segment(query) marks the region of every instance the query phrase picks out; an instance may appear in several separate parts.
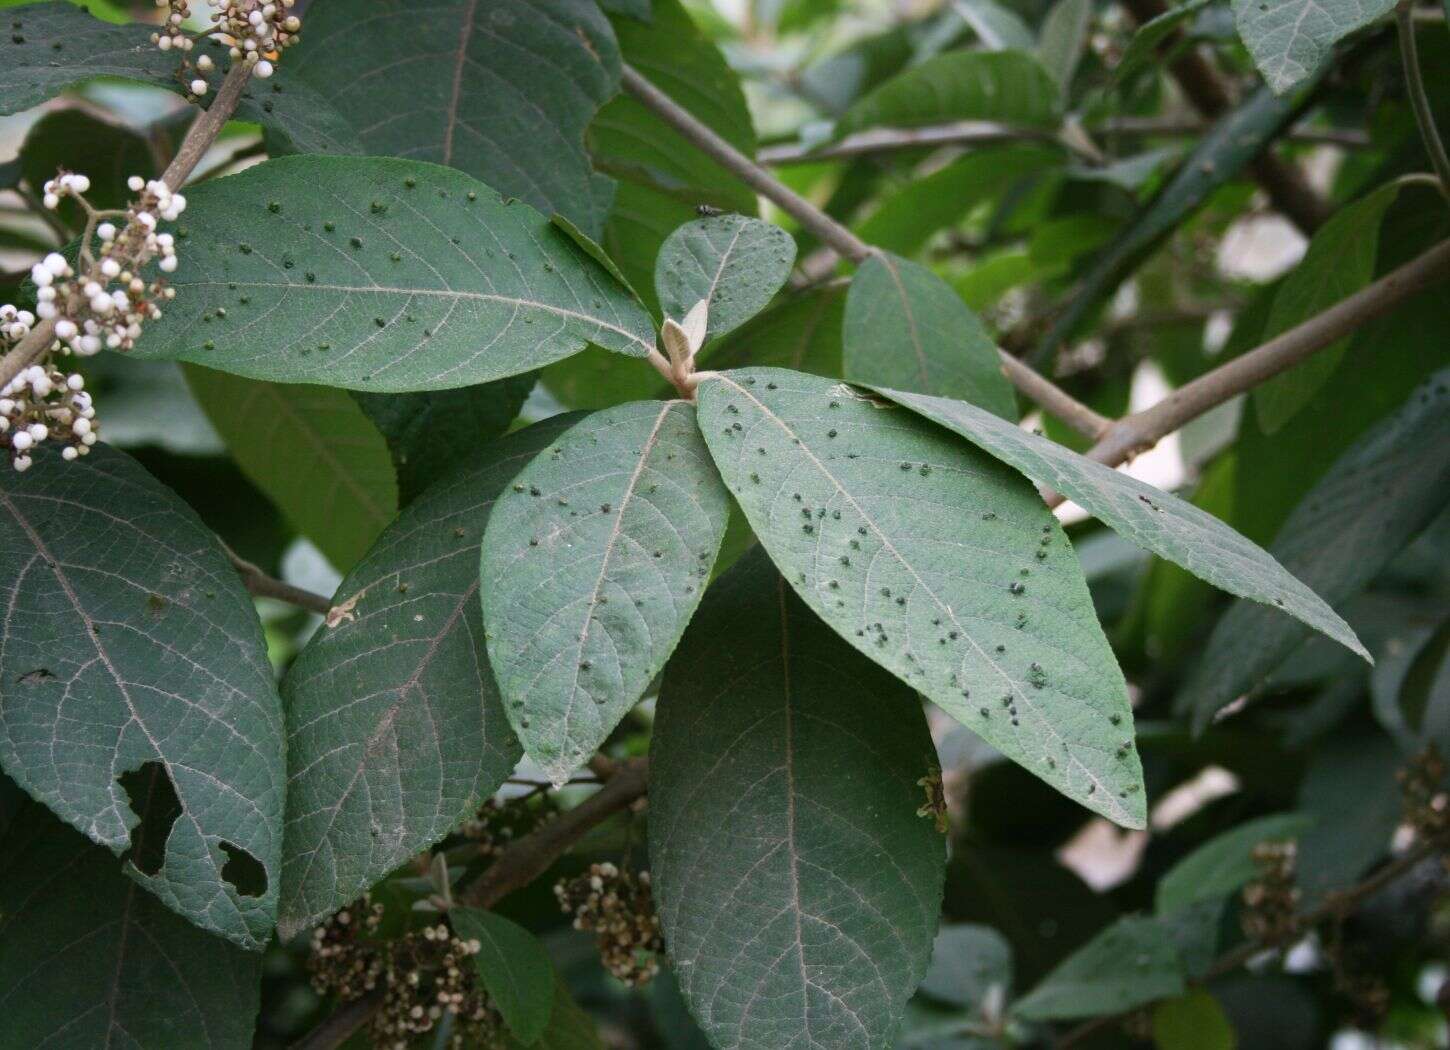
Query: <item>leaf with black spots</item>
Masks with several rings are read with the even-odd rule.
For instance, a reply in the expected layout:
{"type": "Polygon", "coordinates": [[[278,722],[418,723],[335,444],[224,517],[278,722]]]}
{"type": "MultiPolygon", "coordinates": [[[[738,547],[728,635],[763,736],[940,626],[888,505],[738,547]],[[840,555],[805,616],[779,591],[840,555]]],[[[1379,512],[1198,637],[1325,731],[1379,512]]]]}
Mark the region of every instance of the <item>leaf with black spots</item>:
{"type": "Polygon", "coordinates": [[[1096,617],[1081,569],[1059,525],[1025,479],[998,461],[899,407],[839,383],[776,369],[704,373],[697,393],[702,431],[721,473],[761,542],[805,601],[850,643],[903,679],[1014,760],[1073,799],[1126,826],[1142,827],[1146,803],[1125,682],[1096,617]]]}
{"type": "Polygon", "coordinates": [[[511,723],[528,753],[558,785],[585,762],[659,673],[698,604],[720,548],[728,517],[729,500],[698,430],[694,406],[682,401],[629,403],[588,416],[556,440],[517,476],[492,513],[483,541],[480,576],[490,659],[511,723]]]}
{"type": "Polygon", "coordinates": [[[180,359],[255,378],[379,391],[432,390],[465,386],[526,372],[595,344],[630,356],[645,357],[654,344],[654,325],[636,299],[565,233],[528,205],[506,199],[463,173],[434,165],[389,158],[308,157],[276,159],[189,190],[180,268],[170,281],[178,294],[132,352],[138,357],[180,359]]]}
{"type": "Polygon", "coordinates": [[[796,256],[796,243],[784,229],[773,224],[744,216],[731,214],[704,218],[678,227],[662,245],[655,267],[656,292],[665,317],[680,321],[702,300],[708,301],[707,339],[714,339],[740,326],[764,309],[788,277],[796,256]]]}
{"type": "Polygon", "coordinates": [[[967,403],[877,387],[882,394],[959,435],[1022,472],[1029,479],[1065,495],[1131,541],[1235,595],[1280,609],[1367,659],[1369,655],[1349,625],[1331,607],[1264,550],[1214,516],[1174,496],[983,411],[967,403]]]}
{"type": "Polygon", "coordinates": [[[218,542],[190,508],[124,454],[98,443],[85,458],[67,464],[48,444],[36,451],[30,472],[0,471],[0,572],[9,590],[0,624],[0,764],[25,790],[94,841],[119,854],[133,847],[139,816],[123,782],[134,770],[161,768],[177,801],[174,822],[145,865],[127,864],[126,873],[192,922],[255,951],[269,940],[277,909],[285,774],[281,705],[254,605],[218,542]],[[247,853],[263,869],[265,888],[253,896],[228,880],[229,850],[247,853]]]}
{"type": "Polygon", "coordinates": [[[573,420],[563,417],[533,426],[482,448],[405,509],[339,587],[336,610],[295,661],[282,684],[287,701],[289,778],[280,927],[288,936],[346,904],[412,856],[441,839],[498,787],[515,766],[522,752],[507,723],[486,655],[478,596],[478,548],[490,509],[511,478],[573,420]]]}

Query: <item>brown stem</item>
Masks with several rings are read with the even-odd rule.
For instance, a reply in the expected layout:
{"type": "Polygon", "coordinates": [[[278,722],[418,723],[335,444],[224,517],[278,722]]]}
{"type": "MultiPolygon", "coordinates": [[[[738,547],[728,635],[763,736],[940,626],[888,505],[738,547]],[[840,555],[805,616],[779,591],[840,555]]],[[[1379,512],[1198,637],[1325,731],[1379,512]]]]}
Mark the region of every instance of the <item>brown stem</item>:
{"type": "MultiPolygon", "coordinates": [[[[622,87],[692,144],[797,220],[801,225],[842,256],[858,265],[877,251],[848,229],[782,183],[752,159],[743,154],[626,64],[622,72],[622,87]]],[[[1074,427],[1093,426],[1092,430],[1083,432],[1095,437],[1107,421],[1024,363],[999,350],[1005,374],[1024,395],[1039,402],[1045,397],[1053,402],[1051,410],[1065,419],[1074,420],[1074,427]]]]}
{"type": "MultiPolygon", "coordinates": [[[[1312,234],[1329,216],[1329,208],[1309,184],[1299,167],[1266,152],[1253,162],[1252,169],[1257,180],[1268,194],[1275,207],[1306,234],[1312,234]]],[[[1181,33],[1175,31],[1158,46],[1159,55],[1177,52],[1168,67],[1191,105],[1207,120],[1217,120],[1235,104],[1228,86],[1208,59],[1197,47],[1181,49],[1181,33]]],[[[1124,0],[1124,5],[1140,26],[1169,11],[1163,0],[1124,0]]]]}
{"type": "MultiPolygon", "coordinates": [[[[1386,864],[1357,884],[1340,892],[1327,894],[1323,903],[1297,916],[1293,923],[1293,928],[1300,936],[1327,919],[1343,919],[1385,887],[1414,869],[1422,862],[1445,848],[1450,841],[1441,837],[1427,840],[1386,864]]],[[[1203,984],[1234,971],[1267,950],[1261,942],[1251,940],[1237,946],[1218,957],[1193,984],[1203,984]]],[[[1124,1014],[1119,1013],[1094,1018],[1069,1031],[1054,1044],[1055,1050],[1065,1050],[1117,1022],[1124,1014]]]]}
{"type": "Polygon", "coordinates": [[[255,596],[276,599],[325,616],[334,608],[331,600],[321,595],[271,577],[255,564],[242,558],[223,543],[223,548],[226,552],[232,565],[236,569],[249,593],[255,596]]]}
{"type": "MultiPolygon", "coordinates": [[[[814,148],[788,143],[765,147],[757,153],[756,158],[761,165],[782,166],[949,145],[979,145],[999,142],[1034,141],[1065,144],[1054,132],[985,121],[962,121],[910,129],[880,128],[849,135],[836,142],[814,148]]],[[[1121,135],[1170,137],[1195,136],[1208,131],[1211,125],[1201,121],[1126,117],[1105,120],[1088,129],[1099,136],[1121,135]]],[[[1333,129],[1298,128],[1286,133],[1285,137],[1295,141],[1360,149],[1370,143],[1364,132],[1333,129]]]]}
{"type": "MultiPolygon", "coordinates": [[[[636,759],[617,764],[591,760],[591,767],[600,770],[612,767],[613,773],[597,793],[510,845],[472,886],[456,895],[458,905],[488,908],[513,891],[532,882],[594,827],[631,805],[647,792],[648,760],[636,759]]],[[[362,1026],[383,1001],[381,990],[344,1004],[289,1049],[294,1050],[335,1050],[362,1026]]]]}
{"type": "MultiPolygon", "coordinates": [[[[180,188],[212,145],[236,109],[251,74],[251,66],[239,60],[233,65],[210,107],[198,115],[191,125],[174,158],[163,174],[162,179],[173,191],[180,188]]],[[[54,320],[45,320],[37,323],[30,333],[0,359],[0,388],[6,386],[17,374],[40,358],[54,342],[54,320]]]]}
{"type": "Polygon", "coordinates": [[[1319,314],[1168,394],[1160,403],[1112,423],[1086,455],[1109,466],[1117,466],[1204,413],[1292,367],[1368,323],[1379,318],[1450,273],[1450,240],[1446,240],[1319,314]]]}

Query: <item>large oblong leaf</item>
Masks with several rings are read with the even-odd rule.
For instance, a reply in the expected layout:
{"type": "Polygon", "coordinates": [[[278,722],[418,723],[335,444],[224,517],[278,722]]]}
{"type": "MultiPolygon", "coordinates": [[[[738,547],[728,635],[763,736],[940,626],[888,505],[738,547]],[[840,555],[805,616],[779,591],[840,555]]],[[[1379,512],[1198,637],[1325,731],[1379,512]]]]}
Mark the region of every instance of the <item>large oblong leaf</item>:
{"type": "Polygon", "coordinates": [[[491,506],[513,475],[572,421],[561,416],[490,444],[408,506],[338,589],[339,614],[317,633],[295,662],[282,685],[287,700],[289,777],[280,928],[288,936],[350,901],[411,856],[443,837],[512,771],[521,752],[505,718],[485,652],[477,592],[478,547],[491,506]]]}
{"type": "Polygon", "coordinates": [[[642,306],[570,237],[525,203],[509,201],[462,172],[429,164],[386,158],[286,157],[189,189],[175,298],[133,351],[139,357],[181,359],[256,378],[378,391],[436,389],[463,386],[525,372],[594,344],[632,356],[645,356],[654,344],[653,325],[642,306]]]}
{"type": "MultiPolygon", "coordinates": [[[[1333,606],[1356,596],[1409,541],[1428,525],[1450,500],[1450,370],[1442,370],[1413,392],[1406,403],[1363,436],[1334,463],[1284,523],[1269,551],[1280,563],[1333,606]]],[[[1307,633],[1301,625],[1258,606],[1237,603],[1219,620],[1179,700],[1201,729],[1221,708],[1257,686],[1303,641],[1307,633]]]]}
{"type": "MultiPolygon", "coordinates": [[[[110,76],[141,82],[186,95],[190,78],[181,76],[181,56],[175,52],[162,52],[149,40],[154,27],[139,23],[115,25],[91,16],[83,7],[67,3],[46,2],[5,8],[8,32],[0,36],[0,116],[39,105],[63,91],[95,78],[110,76]]],[[[238,119],[258,121],[282,144],[297,152],[353,154],[364,152],[361,144],[339,114],[324,100],[294,76],[289,57],[265,89],[258,80],[247,86],[237,110],[238,119]]],[[[219,65],[226,66],[225,49],[218,43],[207,43],[219,65]]]]}
{"type": "Polygon", "coordinates": [[[1018,51],[989,52],[960,50],[941,54],[892,77],[852,105],[836,126],[838,136],[876,126],[909,127],[963,120],[987,120],[1040,129],[1054,129],[1060,121],[1060,93],[1057,84],[1034,56],[1018,51]]]}
{"type": "Polygon", "coordinates": [[[391,457],[382,437],[346,392],[323,386],[269,383],[193,366],[184,366],[187,384],[241,469],[286,515],[299,532],[312,540],[340,572],[348,572],[397,513],[398,497],[391,457]]]}
{"type": "Polygon", "coordinates": [[[1007,419],[1016,419],[1016,397],[1002,371],[997,347],[978,318],[943,280],[924,266],[886,253],[873,255],[856,273],[848,292],[843,332],[845,376],[853,382],[893,387],[969,401],[1007,419]]]}
{"type": "Polygon", "coordinates": [[[1065,495],[1131,541],[1235,595],[1278,608],[1369,660],[1369,654],[1350,627],[1325,601],[1287,571],[1273,556],[1214,516],[1178,498],[965,403],[877,387],[882,394],[958,434],[1017,469],[1032,480],[1065,495]]]}
{"type": "Polygon", "coordinates": [[[731,214],[704,218],[678,227],[662,245],[655,267],[656,292],[665,316],[680,321],[701,299],[709,301],[707,339],[728,333],[761,311],[787,279],[796,255],[795,242],[785,230],[773,224],[745,216],[731,214]]]}
{"type": "Polygon", "coordinates": [[[99,1047],[188,1047],[197,1050],[250,1050],[258,1007],[263,956],[215,938],[161,905],[121,875],[117,859],[62,824],[8,781],[0,777],[0,1004],[5,1020],[0,1042],[7,1047],[89,1050],[99,1047]]]}
{"type": "Polygon", "coordinates": [[[806,602],[849,642],[930,698],[1008,756],[1070,797],[1123,825],[1142,827],[1146,804],[1124,680],[1098,623],[1076,555],[1034,489],[1018,473],[905,410],[828,380],[772,368],[705,374],[698,390],[701,427],[716,463],[762,544],[806,602]]]}
{"type": "Polygon", "coordinates": [[[281,706],[254,605],[216,539],[187,506],[125,454],[98,444],[86,458],[65,464],[55,449],[39,453],[30,472],[0,475],[0,570],[9,590],[0,622],[0,766],[28,792],[94,841],[119,853],[133,846],[126,872],[190,921],[255,950],[269,938],[277,908],[284,776],[281,706]],[[161,772],[179,810],[168,832],[156,828],[146,859],[134,849],[133,834],[141,821],[123,783],[132,772],[161,772]],[[264,886],[236,885],[233,864],[239,856],[242,868],[259,870],[264,886]]]}
{"type": "Polygon", "coordinates": [[[890,1047],[905,1002],[926,971],[939,914],[946,848],[931,819],[916,815],[924,797],[917,781],[934,765],[934,751],[919,701],[910,690],[848,648],[795,597],[765,556],[756,550],[716,582],[664,676],[651,749],[651,868],[665,936],[684,997],[713,1044],[749,1050],[861,1050],[890,1047]]]}
{"type": "Polygon", "coordinates": [[[584,763],[659,673],[698,604],[721,544],[728,516],[728,497],[698,431],[694,407],[683,401],[629,403],[591,415],[558,438],[518,475],[491,515],[482,546],[480,577],[489,656],[509,718],[525,750],[557,784],[584,763]]]}
{"type": "Polygon", "coordinates": [[[1153,917],[1130,916],[1120,919],[1066,959],[1026,995],[1012,1005],[1013,1014],[1025,1020],[1038,1021],[1071,1019],[1121,1013],[1154,1000],[1181,995],[1185,986],[1183,966],[1168,927],[1153,917]]]}
{"type": "Polygon", "coordinates": [[[310,7],[298,47],[288,51],[285,62],[353,127],[367,153],[430,161],[458,168],[546,212],[561,212],[595,235],[602,227],[612,196],[612,181],[592,171],[584,146],[584,131],[597,109],[617,91],[620,63],[618,47],[607,20],[591,0],[438,0],[422,5],[411,0],[332,0],[310,7]]]}

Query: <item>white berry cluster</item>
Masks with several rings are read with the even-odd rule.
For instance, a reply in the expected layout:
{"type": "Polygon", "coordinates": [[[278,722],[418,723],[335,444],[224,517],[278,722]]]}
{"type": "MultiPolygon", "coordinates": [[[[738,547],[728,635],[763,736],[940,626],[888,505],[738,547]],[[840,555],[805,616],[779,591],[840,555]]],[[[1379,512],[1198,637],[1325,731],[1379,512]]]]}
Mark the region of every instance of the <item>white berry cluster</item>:
{"type": "MultiPolygon", "coordinates": [[[[169,9],[162,29],[152,35],[152,41],[163,51],[177,50],[185,54],[193,50],[197,38],[209,35],[228,47],[231,59],[246,62],[256,77],[267,78],[273,74],[275,62],[282,50],[296,43],[301,24],[300,19],[291,12],[297,0],[206,0],[210,9],[208,25],[193,37],[183,28],[192,15],[191,0],[156,0],[158,6],[169,9]]],[[[184,64],[183,75],[198,74],[187,85],[194,96],[206,95],[209,87],[205,76],[215,68],[209,56],[202,55],[193,66],[188,59],[184,64]]]]}
{"type": "Polygon", "coordinates": [[[134,175],[127,185],[139,195],[124,212],[104,213],[93,211],[81,195],[90,182],[85,176],[63,173],[46,185],[46,204],[65,195],[74,196],[86,210],[99,243],[94,257],[89,243],[83,245],[79,273],[63,256],[53,252],[32,268],[31,277],[37,288],[36,314],[43,320],[55,320],[55,336],[63,351],[89,357],[104,348],[127,350],[133,347],[145,322],[160,317],[159,302],[175,296],[161,279],[148,283],[138,271],[155,258],[162,273],[173,273],[177,267],[174,235],[156,230],[160,221],[174,221],[186,208],[186,199],[159,180],[148,181],[134,175]],[[105,215],[127,220],[123,225],[99,220],[105,215]]]}
{"type": "MultiPolygon", "coordinates": [[[[78,374],[67,374],[39,365],[32,365],[21,372],[0,391],[0,445],[9,450],[11,464],[16,471],[26,471],[32,464],[31,450],[46,440],[63,442],[62,457],[69,461],[86,454],[98,438],[98,426],[90,396],[84,389],[84,378],[78,374]]],[[[21,312],[8,305],[0,308],[0,323],[10,327],[21,312]]]]}

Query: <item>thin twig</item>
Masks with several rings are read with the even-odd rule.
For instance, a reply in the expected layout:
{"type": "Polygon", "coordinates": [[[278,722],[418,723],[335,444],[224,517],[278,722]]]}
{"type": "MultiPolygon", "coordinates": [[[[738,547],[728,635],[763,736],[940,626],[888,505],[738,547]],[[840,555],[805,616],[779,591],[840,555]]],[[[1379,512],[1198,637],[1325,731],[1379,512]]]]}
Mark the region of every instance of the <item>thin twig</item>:
{"type": "MultiPolygon", "coordinates": [[[[939,146],[978,145],[1002,142],[1033,141],[1068,145],[1053,131],[984,121],[960,121],[911,129],[885,128],[873,129],[849,135],[835,142],[816,147],[790,143],[769,146],[758,151],[756,158],[761,165],[781,166],[841,159],[939,146]]],[[[1203,121],[1129,117],[1108,119],[1088,129],[1100,136],[1188,137],[1204,134],[1211,126],[1203,121]]],[[[1369,144],[1368,136],[1361,131],[1305,128],[1290,130],[1284,137],[1299,142],[1361,148],[1369,144]]]]}
{"type": "MultiPolygon", "coordinates": [[[[1197,46],[1182,48],[1183,34],[1175,30],[1157,46],[1159,56],[1170,58],[1169,69],[1194,109],[1207,120],[1214,121],[1234,107],[1234,97],[1229,84],[1197,46]]],[[[1311,186],[1298,166],[1265,151],[1253,161],[1251,167],[1256,179],[1265,190],[1276,208],[1308,235],[1317,229],[1329,216],[1329,207],[1311,186]]],[[[1140,26],[1168,12],[1169,8],[1163,0],[1123,0],[1124,5],[1140,26]]]]}
{"type": "Polygon", "coordinates": [[[1450,273],[1450,240],[1446,240],[1310,319],[1175,390],[1153,406],[1112,423],[1085,455],[1109,466],[1117,466],[1208,411],[1292,367],[1368,323],[1379,318],[1450,273]]]}
{"type": "Polygon", "coordinates": [[[242,558],[223,543],[223,547],[231,563],[241,577],[248,592],[255,596],[276,599],[325,616],[332,610],[333,604],[331,600],[321,595],[271,577],[255,564],[242,558]]]}
{"type": "MultiPolygon", "coordinates": [[[[753,160],[736,149],[627,64],[622,71],[622,87],[696,147],[797,220],[801,225],[846,259],[859,264],[877,251],[827,214],[789,188],[753,160]]],[[[1000,351],[1004,373],[1024,395],[1043,405],[1043,397],[1052,401],[1051,410],[1078,428],[1092,426],[1083,432],[1095,438],[1108,421],[1023,363],[1000,351]]]]}
{"type": "MultiPolygon", "coordinates": [[[[563,813],[507,847],[474,884],[457,894],[457,902],[463,906],[488,908],[513,891],[532,882],[592,829],[634,803],[646,793],[648,766],[646,759],[636,759],[614,765],[613,773],[601,789],[579,805],[563,813]]],[[[381,1004],[384,995],[380,990],[342,1005],[293,1046],[289,1050],[335,1050],[357,1031],[381,1004]]]]}
{"type": "MultiPolygon", "coordinates": [[[[1296,917],[1291,926],[1299,937],[1328,919],[1343,919],[1380,891],[1446,847],[1447,838],[1427,839],[1378,869],[1359,883],[1343,891],[1327,894],[1321,904],[1296,917]]],[[[1221,955],[1192,983],[1203,984],[1233,972],[1267,950],[1266,945],[1250,939],[1221,955]]],[[[1066,1050],[1117,1022],[1125,1014],[1117,1013],[1093,1018],[1072,1029],[1054,1043],[1055,1050],[1066,1050]]]]}
{"type": "Polygon", "coordinates": [[[59,246],[68,243],[74,235],[73,231],[62,221],[56,213],[45,207],[42,201],[29,186],[21,184],[14,187],[13,191],[23,200],[29,212],[35,217],[41,220],[57,238],[59,246]]]}
{"type": "Polygon", "coordinates": [[[1427,94],[1419,59],[1412,16],[1412,0],[1401,0],[1396,9],[1396,21],[1399,46],[1408,94],[1421,137],[1439,180],[1442,194],[1450,200],[1450,157],[1439,134],[1427,94]]]}
{"type": "MultiPolygon", "coordinates": [[[[180,189],[202,158],[211,147],[227,122],[235,111],[251,75],[251,66],[243,61],[234,63],[210,107],[198,115],[191,125],[171,163],[161,178],[174,191],[180,189]]],[[[0,360],[0,388],[7,386],[14,377],[41,357],[54,343],[55,320],[41,321],[0,360]]]]}

